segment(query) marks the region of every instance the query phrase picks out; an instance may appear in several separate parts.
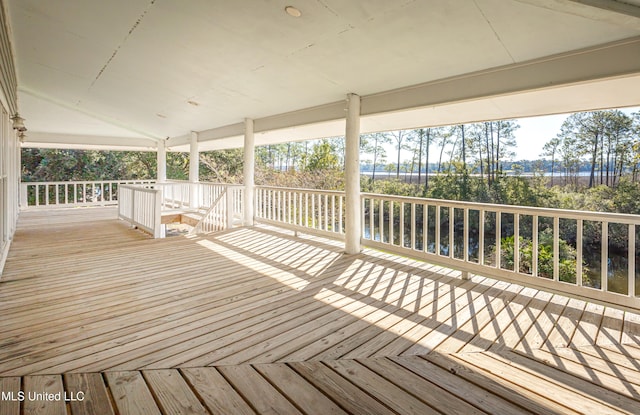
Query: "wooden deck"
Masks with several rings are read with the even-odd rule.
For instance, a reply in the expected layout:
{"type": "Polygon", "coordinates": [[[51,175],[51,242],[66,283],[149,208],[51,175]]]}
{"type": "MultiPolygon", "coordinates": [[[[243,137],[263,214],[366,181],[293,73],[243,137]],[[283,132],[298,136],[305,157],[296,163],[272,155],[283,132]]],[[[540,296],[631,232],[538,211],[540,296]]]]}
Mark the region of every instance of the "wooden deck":
{"type": "Polygon", "coordinates": [[[468,281],[461,280],[457,271],[370,250],[354,256],[343,255],[340,243],[313,237],[298,237],[270,228],[241,228],[206,237],[177,236],[155,241],[115,219],[114,208],[24,211],[0,283],[0,392],[0,413],[147,414],[160,413],[538,413],[640,413],[640,317],[636,314],[477,276],[468,281]],[[29,392],[66,392],[70,400],[83,391],[84,401],[29,400],[29,392]],[[25,393],[25,402],[8,400],[10,391],[25,393]]]}

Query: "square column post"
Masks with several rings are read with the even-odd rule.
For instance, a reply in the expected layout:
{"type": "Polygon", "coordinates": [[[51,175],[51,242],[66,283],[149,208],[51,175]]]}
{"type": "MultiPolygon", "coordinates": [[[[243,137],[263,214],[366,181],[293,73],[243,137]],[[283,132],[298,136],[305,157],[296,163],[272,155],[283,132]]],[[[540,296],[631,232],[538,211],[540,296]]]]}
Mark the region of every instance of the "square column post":
{"type": "Polygon", "coordinates": [[[194,131],[191,131],[189,166],[190,197],[190,207],[195,209],[201,206],[199,195],[199,160],[198,137],[198,133],[194,131]]]}
{"type": "Polygon", "coordinates": [[[255,199],[254,195],[255,191],[254,187],[255,183],[254,179],[255,167],[255,148],[254,125],[253,119],[246,118],[245,121],[244,144],[243,151],[244,160],[243,171],[244,193],[243,204],[244,214],[243,221],[245,226],[254,226],[254,215],[255,199]]]}
{"type": "Polygon", "coordinates": [[[164,140],[157,141],[157,182],[161,183],[166,182],[166,149],[164,140]]]}
{"type": "Polygon", "coordinates": [[[345,233],[345,252],[348,254],[358,254],[361,250],[361,238],[362,232],[361,221],[360,180],[360,161],[359,157],[360,137],[360,96],[353,94],[347,94],[347,101],[348,105],[347,109],[345,138],[346,138],[345,158],[346,204],[345,233]]]}

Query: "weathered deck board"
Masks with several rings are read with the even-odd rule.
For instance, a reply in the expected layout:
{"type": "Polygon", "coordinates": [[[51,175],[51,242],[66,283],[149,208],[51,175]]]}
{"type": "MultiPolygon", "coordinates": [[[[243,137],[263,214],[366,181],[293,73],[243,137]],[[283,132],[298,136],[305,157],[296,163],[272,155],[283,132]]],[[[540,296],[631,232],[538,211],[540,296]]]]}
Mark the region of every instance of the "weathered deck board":
{"type": "Polygon", "coordinates": [[[21,390],[84,392],[90,395],[82,402],[0,401],[0,414],[41,413],[259,413],[274,410],[289,413],[529,413],[577,413],[592,408],[599,413],[631,413],[640,406],[639,315],[479,276],[463,282],[456,271],[367,249],[360,255],[344,255],[340,243],[313,237],[297,237],[269,228],[240,228],[205,237],[173,237],[156,241],[116,220],[114,208],[24,211],[0,284],[0,393],[21,390]]]}
{"type": "MultiPolygon", "coordinates": [[[[620,394],[621,383],[638,375],[632,371],[616,371],[620,367],[608,362],[609,371],[618,372],[622,379],[611,377],[588,378],[589,363],[595,356],[583,356],[580,351],[573,350],[575,357],[557,355],[552,366],[541,356],[531,356],[509,352],[488,352],[445,354],[434,352],[420,357],[416,356],[316,362],[279,363],[198,368],[132,371],[65,375],[64,385],[60,375],[25,376],[22,381],[25,392],[65,392],[68,399],[82,390],[84,401],[39,400],[25,401],[22,407],[14,401],[0,401],[0,413],[23,414],[38,413],[103,415],[111,413],[130,414],[174,413],[187,414],[251,413],[422,414],[430,413],[465,414],[499,413],[510,414],[569,414],[574,413],[633,414],[640,403],[640,397],[630,390],[620,394]]],[[[2,391],[19,389],[20,378],[0,378],[2,391]]]]}

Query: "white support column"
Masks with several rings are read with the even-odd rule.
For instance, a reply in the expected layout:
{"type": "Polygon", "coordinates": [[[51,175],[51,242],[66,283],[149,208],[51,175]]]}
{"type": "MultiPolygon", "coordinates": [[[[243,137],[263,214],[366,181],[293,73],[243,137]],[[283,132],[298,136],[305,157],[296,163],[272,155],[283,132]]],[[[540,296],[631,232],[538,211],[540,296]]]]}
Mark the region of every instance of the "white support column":
{"type": "Polygon", "coordinates": [[[355,94],[347,94],[347,101],[348,103],[346,121],[346,131],[345,136],[346,140],[345,163],[346,195],[345,252],[348,254],[358,254],[361,250],[361,237],[362,233],[361,220],[362,213],[360,199],[360,173],[359,169],[360,165],[359,154],[360,130],[360,97],[355,94]]]}
{"type": "Polygon", "coordinates": [[[243,172],[244,186],[244,196],[243,200],[244,216],[243,221],[245,226],[254,226],[254,206],[255,201],[254,194],[255,153],[254,123],[252,119],[247,118],[245,121],[244,148],[244,168],[243,172]]]}
{"type": "Polygon", "coordinates": [[[166,149],[164,140],[160,140],[157,144],[157,182],[161,183],[166,182],[166,149]]]}
{"type": "Polygon", "coordinates": [[[199,160],[198,137],[198,133],[194,131],[191,131],[190,151],[189,166],[190,197],[190,207],[194,209],[199,207],[201,204],[198,189],[199,191],[199,160]]]}

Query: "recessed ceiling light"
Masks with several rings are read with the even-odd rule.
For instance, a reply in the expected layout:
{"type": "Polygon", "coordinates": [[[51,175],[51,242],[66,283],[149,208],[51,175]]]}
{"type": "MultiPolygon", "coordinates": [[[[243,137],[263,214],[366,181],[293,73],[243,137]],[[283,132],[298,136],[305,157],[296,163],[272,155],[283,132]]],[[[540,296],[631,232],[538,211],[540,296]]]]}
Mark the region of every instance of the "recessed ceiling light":
{"type": "Polygon", "coordinates": [[[300,17],[302,13],[301,12],[300,10],[293,6],[286,6],[285,8],[285,12],[289,15],[293,17],[300,17]]]}

